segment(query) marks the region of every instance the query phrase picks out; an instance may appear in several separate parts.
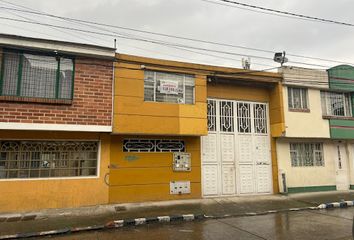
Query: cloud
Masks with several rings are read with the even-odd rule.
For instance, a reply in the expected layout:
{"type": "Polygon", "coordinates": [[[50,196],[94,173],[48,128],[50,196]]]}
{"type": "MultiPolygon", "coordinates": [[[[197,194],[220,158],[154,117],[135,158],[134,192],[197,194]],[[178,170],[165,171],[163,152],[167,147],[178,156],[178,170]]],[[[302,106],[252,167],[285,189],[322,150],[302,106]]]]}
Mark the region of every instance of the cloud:
{"type": "MultiPolygon", "coordinates": [[[[17,0],[11,2],[43,11],[65,16],[144,30],[232,44],[252,47],[275,51],[285,51],[292,53],[325,58],[338,59],[354,62],[354,47],[352,43],[354,28],[332,24],[327,24],[258,13],[237,8],[217,5],[200,0],[91,0],[69,0],[55,1],[33,0],[21,1],[17,0]]],[[[354,6],[354,2],[349,0],[339,0],[335,2],[328,0],[317,1],[275,0],[264,1],[258,0],[251,0],[246,3],[287,11],[354,23],[354,17],[351,12],[354,6]]],[[[219,65],[228,65],[240,67],[240,62],[231,60],[228,58],[241,59],[240,56],[223,55],[209,52],[208,54],[218,55],[218,58],[205,55],[152,44],[118,38],[118,51],[127,53],[146,56],[198,62],[219,65]]],[[[96,36],[91,34],[67,33],[44,27],[27,25],[0,20],[0,23],[10,24],[11,27],[3,25],[2,32],[43,37],[58,38],[66,40],[113,46],[113,37],[96,36]]],[[[238,53],[272,57],[269,53],[256,52],[227,47],[222,47],[167,38],[162,39],[166,41],[176,42],[205,48],[238,53]]],[[[38,20],[73,27],[88,28],[83,26],[55,21],[46,18],[24,15],[38,20]]],[[[276,65],[270,61],[253,58],[252,63],[258,62],[270,65],[276,65]]],[[[163,38],[157,36],[128,32],[132,34],[157,39],[163,38]]],[[[129,33],[118,29],[111,30],[129,33]]],[[[295,59],[299,61],[306,61],[303,59],[295,59]]],[[[320,63],[333,65],[334,63],[320,63]]],[[[0,14],[9,14],[1,11],[0,14]]]]}

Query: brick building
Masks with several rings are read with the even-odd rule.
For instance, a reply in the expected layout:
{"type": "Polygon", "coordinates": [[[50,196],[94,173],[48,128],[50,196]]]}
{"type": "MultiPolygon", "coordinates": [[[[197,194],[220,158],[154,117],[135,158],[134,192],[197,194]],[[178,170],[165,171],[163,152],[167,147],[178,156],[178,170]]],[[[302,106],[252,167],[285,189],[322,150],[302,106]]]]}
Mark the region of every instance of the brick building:
{"type": "Polygon", "coordinates": [[[112,109],[113,63],[115,56],[115,49],[90,45],[21,37],[12,35],[0,35],[0,181],[0,211],[29,210],[54,207],[71,207],[85,205],[101,204],[108,202],[108,187],[104,183],[104,179],[110,159],[109,155],[112,109]]]}

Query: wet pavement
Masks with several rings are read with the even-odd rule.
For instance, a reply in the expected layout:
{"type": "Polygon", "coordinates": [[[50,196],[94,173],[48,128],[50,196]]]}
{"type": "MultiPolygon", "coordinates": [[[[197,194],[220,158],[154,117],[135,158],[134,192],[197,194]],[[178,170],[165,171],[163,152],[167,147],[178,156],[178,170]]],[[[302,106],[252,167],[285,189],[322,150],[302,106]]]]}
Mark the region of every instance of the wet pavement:
{"type": "Polygon", "coordinates": [[[287,239],[292,240],[301,239],[322,240],[327,239],[332,240],[347,240],[352,239],[352,219],[354,215],[354,208],[346,208],[344,209],[314,210],[305,211],[280,213],[255,216],[227,218],[215,220],[210,220],[190,222],[181,222],[161,224],[155,224],[104,231],[88,232],[80,234],[76,234],[38,238],[35,240],[45,240],[49,239],[56,240],[78,240],[82,239],[89,240],[120,240],[124,239],[133,240],[154,240],[158,239],[185,240],[213,240],[224,239],[257,240],[261,239],[278,240],[282,240],[287,239]]]}

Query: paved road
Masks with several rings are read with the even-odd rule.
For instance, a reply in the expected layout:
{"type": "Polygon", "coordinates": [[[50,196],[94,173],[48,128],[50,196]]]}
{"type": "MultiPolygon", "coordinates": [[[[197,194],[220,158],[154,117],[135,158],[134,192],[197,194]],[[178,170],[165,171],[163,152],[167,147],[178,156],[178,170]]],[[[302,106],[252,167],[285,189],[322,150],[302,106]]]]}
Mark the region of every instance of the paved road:
{"type": "MultiPolygon", "coordinates": [[[[335,240],[347,240],[352,239],[351,235],[352,227],[352,219],[354,215],[354,208],[343,209],[321,210],[282,213],[259,216],[231,218],[216,220],[211,220],[196,222],[178,223],[158,225],[157,224],[106,231],[92,232],[52,237],[50,239],[61,240],[78,240],[82,239],[87,240],[120,240],[124,239],[133,240],[155,240],[160,239],[183,240],[218,240],[224,239],[229,240],[233,239],[248,240],[255,240],[266,239],[272,240],[297,239],[302,240],[306,239],[317,240],[322,240],[326,239],[335,240]]],[[[49,239],[49,237],[45,238],[41,238],[41,240],[49,239]]]]}

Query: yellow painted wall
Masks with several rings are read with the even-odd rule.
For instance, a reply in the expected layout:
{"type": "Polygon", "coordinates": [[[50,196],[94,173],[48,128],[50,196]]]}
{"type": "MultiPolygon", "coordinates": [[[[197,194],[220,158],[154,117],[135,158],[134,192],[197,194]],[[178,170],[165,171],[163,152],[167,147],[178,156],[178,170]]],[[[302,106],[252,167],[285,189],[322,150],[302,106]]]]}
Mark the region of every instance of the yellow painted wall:
{"type": "Polygon", "coordinates": [[[269,94],[270,98],[269,105],[269,113],[270,121],[271,133],[273,137],[279,137],[284,135],[285,133],[285,123],[284,110],[283,91],[283,87],[281,83],[277,83],[270,91],[269,94]]]}
{"type": "MultiPolygon", "coordinates": [[[[115,77],[114,102],[114,118],[113,133],[126,134],[181,135],[193,135],[198,136],[207,134],[206,103],[206,77],[195,73],[195,104],[182,104],[170,103],[148,102],[144,102],[144,72],[140,64],[116,62],[115,77]]],[[[163,71],[176,72],[168,68],[162,68],[163,71]]],[[[192,73],[188,71],[186,73],[192,73]]]]}
{"type": "Polygon", "coordinates": [[[253,85],[255,86],[246,86],[233,84],[219,83],[208,83],[207,88],[207,97],[210,98],[226,99],[241,100],[249,101],[268,102],[269,100],[269,93],[267,89],[259,87],[258,88],[256,84],[253,85]]]}
{"type": "Polygon", "coordinates": [[[201,161],[200,156],[200,137],[163,137],[145,136],[142,138],[157,139],[165,138],[170,139],[181,139],[185,141],[186,147],[186,152],[191,153],[192,161],[192,168],[191,172],[173,172],[172,167],[172,159],[173,153],[147,153],[123,152],[123,147],[122,143],[124,138],[141,138],[141,136],[112,136],[111,149],[111,164],[109,180],[110,185],[109,192],[109,203],[116,203],[150,201],[163,200],[201,198],[201,170],[200,165],[201,161]],[[181,180],[191,181],[191,194],[181,195],[170,195],[170,181],[178,181],[181,180]],[[136,160],[126,160],[130,158],[136,158],[136,160]]]}
{"type": "Polygon", "coordinates": [[[110,134],[68,132],[12,131],[0,131],[0,138],[6,140],[62,140],[101,140],[99,177],[95,178],[69,179],[54,179],[4,180],[0,180],[0,212],[23,211],[36,210],[48,208],[64,208],[103,204],[108,203],[108,187],[104,182],[104,176],[108,171],[108,167],[110,160],[110,134]]]}
{"type": "Polygon", "coordinates": [[[273,186],[273,193],[279,193],[279,187],[278,180],[279,182],[278,176],[279,178],[278,171],[278,164],[277,151],[276,138],[282,136],[285,132],[285,121],[284,112],[283,91],[283,87],[281,83],[277,83],[269,92],[270,99],[269,104],[269,116],[270,120],[271,138],[271,152],[272,164],[273,186]]]}

